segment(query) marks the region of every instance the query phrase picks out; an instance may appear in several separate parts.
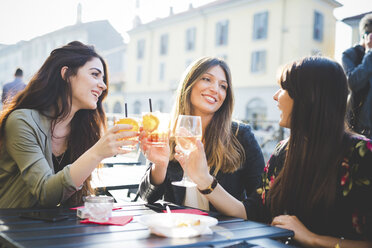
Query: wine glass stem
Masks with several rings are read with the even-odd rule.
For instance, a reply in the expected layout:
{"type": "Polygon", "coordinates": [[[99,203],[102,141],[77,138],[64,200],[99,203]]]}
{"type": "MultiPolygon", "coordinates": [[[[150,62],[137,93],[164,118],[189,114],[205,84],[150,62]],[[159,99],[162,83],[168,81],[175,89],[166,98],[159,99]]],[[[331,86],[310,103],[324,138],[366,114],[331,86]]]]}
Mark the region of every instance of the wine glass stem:
{"type": "MultiPolygon", "coordinates": [[[[188,166],[185,166],[184,174],[183,179],[183,180],[188,181],[189,181],[188,174],[188,166]]],[[[189,152],[185,152],[185,154],[188,160],[189,152]]]]}

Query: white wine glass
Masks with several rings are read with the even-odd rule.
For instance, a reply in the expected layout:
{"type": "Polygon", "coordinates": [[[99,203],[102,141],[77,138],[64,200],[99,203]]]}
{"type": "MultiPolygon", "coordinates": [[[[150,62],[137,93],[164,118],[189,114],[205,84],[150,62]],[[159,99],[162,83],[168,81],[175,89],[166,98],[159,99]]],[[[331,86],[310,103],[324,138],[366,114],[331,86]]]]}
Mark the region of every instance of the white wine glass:
{"type": "MultiPolygon", "coordinates": [[[[187,158],[191,152],[196,148],[196,144],[197,140],[201,140],[202,136],[202,128],[201,117],[199,116],[183,115],[179,115],[175,131],[175,137],[176,143],[182,152],[183,152],[187,158]]],[[[185,187],[191,187],[196,185],[187,175],[187,168],[186,166],[182,180],[177,182],[172,182],[173,186],[174,185],[185,187]]]]}

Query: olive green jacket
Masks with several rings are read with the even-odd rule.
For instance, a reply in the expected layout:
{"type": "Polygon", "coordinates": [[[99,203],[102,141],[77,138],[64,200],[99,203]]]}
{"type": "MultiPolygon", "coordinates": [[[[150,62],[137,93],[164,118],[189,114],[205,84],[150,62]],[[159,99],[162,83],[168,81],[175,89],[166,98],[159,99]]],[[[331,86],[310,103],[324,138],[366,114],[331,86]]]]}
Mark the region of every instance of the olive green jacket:
{"type": "Polygon", "coordinates": [[[55,175],[52,159],[51,132],[51,120],[36,110],[26,109],[19,109],[11,113],[6,121],[5,130],[5,142],[2,140],[2,148],[0,154],[0,208],[15,208],[44,207],[52,207],[64,202],[75,192],[80,189],[74,185],[71,178],[69,165],[55,175]]]}

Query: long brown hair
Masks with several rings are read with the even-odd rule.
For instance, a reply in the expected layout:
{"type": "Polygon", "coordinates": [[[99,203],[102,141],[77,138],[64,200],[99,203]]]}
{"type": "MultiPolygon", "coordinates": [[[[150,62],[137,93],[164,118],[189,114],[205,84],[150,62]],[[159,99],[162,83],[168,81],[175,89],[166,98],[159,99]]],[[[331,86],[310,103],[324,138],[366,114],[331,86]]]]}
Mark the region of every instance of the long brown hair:
{"type": "MultiPolygon", "coordinates": [[[[5,149],[3,145],[5,137],[5,124],[10,114],[17,109],[34,109],[47,116],[51,119],[52,127],[58,119],[62,119],[70,114],[72,101],[72,91],[69,83],[69,78],[77,74],[78,69],[94,58],[99,58],[103,65],[104,73],[105,76],[103,80],[107,87],[108,87],[108,73],[106,64],[102,57],[97,54],[93,46],[86,45],[77,41],[75,41],[54,50],[53,50],[42,66],[33,77],[24,90],[17,94],[1,113],[0,118],[0,149],[5,149]],[[61,77],[61,70],[64,65],[68,67],[65,75],[66,81],[61,77]]],[[[70,124],[71,126],[70,133],[67,139],[67,143],[70,153],[70,161],[73,162],[98,141],[101,136],[102,130],[106,129],[106,120],[105,113],[102,106],[102,101],[106,96],[109,88],[107,88],[98,99],[97,108],[93,110],[87,110],[83,109],[76,112],[70,124]]],[[[90,177],[84,182],[83,193],[84,194],[91,190],[89,183],[90,177]]]]}
{"type": "Polygon", "coordinates": [[[308,57],[287,65],[283,70],[279,79],[279,83],[283,89],[288,91],[289,95],[294,101],[293,107],[290,117],[290,133],[284,165],[269,192],[268,198],[273,216],[287,213],[295,215],[307,225],[311,226],[315,219],[326,215],[328,210],[335,204],[338,168],[345,153],[346,146],[345,121],[346,103],[348,92],[347,81],[342,67],[336,62],[326,58],[318,57],[308,57]]]}
{"type": "MultiPolygon", "coordinates": [[[[203,135],[203,139],[205,144],[205,151],[209,167],[214,169],[214,176],[220,170],[225,173],[229,172],[233,172],[237,170],[245,159],[245,153],[243,148],[231,130],[232,115],[234,103],[234,99],[232,86],[230,69],[226,63],[221,59],[209,57],[202,57],[189,66],[184,73],[178,88],[176,104],[173,110],[173,122],[175,126],[178,115],[193,115],[193,108],[191,102],[191,92],[193,87],[209,69],[215,66],[220,66],[225,74],[228,86],[226,92],[226,97],[221,107],[214,114],[203,135]]],[[[171,159],[174,159],[174,148],[175,144],[174,140],[171,140],[171,146],[172,150],[171,159]]]]}

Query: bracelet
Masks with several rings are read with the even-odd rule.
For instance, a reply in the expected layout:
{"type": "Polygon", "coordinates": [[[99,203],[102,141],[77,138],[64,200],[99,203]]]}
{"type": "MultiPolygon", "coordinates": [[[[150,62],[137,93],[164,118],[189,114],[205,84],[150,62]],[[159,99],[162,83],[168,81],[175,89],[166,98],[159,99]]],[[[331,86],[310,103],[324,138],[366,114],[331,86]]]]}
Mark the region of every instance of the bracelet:
{"type": "Polygon", "coordinates": [[[344,237],[340,237],[340,242],[335,245],[335,248],[341,248],[341,243],[344,239],[344,237]]]}
{"type": "Polygon", "coordinates": [[[217,179],[214,177],[213,176],[213,181],[210,186],[207,187],[209,188],[202,190],[198,189],[200,193],[206,195],[206,194],[210,194],[216,187],[218,183],[217,179]]]}

